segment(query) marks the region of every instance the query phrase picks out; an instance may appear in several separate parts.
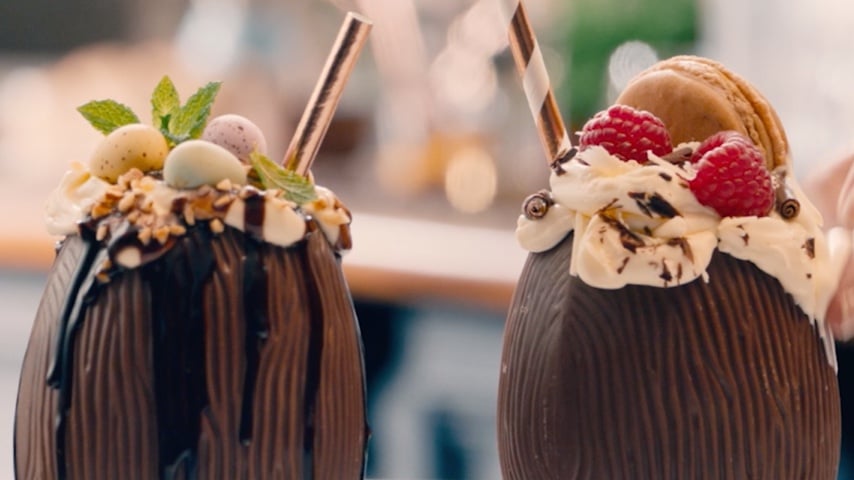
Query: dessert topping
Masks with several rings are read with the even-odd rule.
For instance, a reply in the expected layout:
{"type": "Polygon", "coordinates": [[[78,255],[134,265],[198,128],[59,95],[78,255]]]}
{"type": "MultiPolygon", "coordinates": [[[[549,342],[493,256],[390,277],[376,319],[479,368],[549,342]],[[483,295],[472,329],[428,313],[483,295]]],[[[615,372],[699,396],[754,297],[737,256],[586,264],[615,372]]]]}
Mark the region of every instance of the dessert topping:
{"type": "Polygon", "coordinates": [[[747,138],[735,131],[724,131],[713,135],[700,144],[690,160],[696,164],[697,172],[695,178],[690,181],[690,188],[701,204],[711,207],[722,217],[737,216],[766,216],[773,206],[775,197],[770,173],[765,166],[765,161],[760,150],[747,138]]]}
{"type": "Polygon", "coordinates": [[[615,105],[597,114],[585,124],[580,135],[579,143],[582,150],[595,145],[602,146],[611,154],[625,161],[634,160],[642,164],[647,162],[649,151],[660,157],[668,154],[673,150],[669,134],[663,122],[649,112],[639,110],[623,105],[615,105]]]}

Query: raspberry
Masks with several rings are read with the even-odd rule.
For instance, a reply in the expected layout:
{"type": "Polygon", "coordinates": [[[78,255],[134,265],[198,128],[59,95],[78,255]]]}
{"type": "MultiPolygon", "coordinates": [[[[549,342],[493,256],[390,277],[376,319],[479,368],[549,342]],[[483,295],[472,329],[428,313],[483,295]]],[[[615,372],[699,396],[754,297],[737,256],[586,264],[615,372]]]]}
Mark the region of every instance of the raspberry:
{"type": "Polygon", "coordinates": [[[766,216],[774,204],[774,195],[771,176],[765,165],[765,161],[761,152],[749,139],[736,131],[723,131],[713,135],[700,144],[692,158],[692,162],[696,163],[697,175],[689,184],[692,191],[699,202],[704,205],[713,208],[720,216],[766,216]]]}
{"type": "Polygon", "coordinates": [[[647,152],[651,151],[658,156],[666,155],[672,151],[672,146],[669,134],[663,122],[649,112],[635,109],[624,105],[613,105],[608,109],[598,113],[585,124],[580,135],[579,143],[582,150],[589,146],[598,145],[603,147],[610,153],[625,161],[634,160],[642,164],[647,162],[647,152]]]}

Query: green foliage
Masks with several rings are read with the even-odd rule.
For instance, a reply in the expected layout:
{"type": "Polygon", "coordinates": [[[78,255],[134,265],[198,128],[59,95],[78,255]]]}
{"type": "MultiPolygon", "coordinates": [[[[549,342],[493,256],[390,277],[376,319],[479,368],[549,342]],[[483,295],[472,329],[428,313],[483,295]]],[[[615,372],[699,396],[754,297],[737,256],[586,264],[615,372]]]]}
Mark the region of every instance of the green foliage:
{"type": "Polygon", "coordinates": [[[141,122],[139,119],[129,107],[112,100],[101,100],[88,102],[77,109],[95,128],[106,135],[119,128],[125,125],[141,122]]]}
{"type": "MultiPolygon", "coordinates": [[[[155,88],[151,98],[152,114],[152,122],[163,134],[172,146],[187,140],[200,137],[206,125],[214,101],[222,83],[212,82],[201,88],[189,98],[185,105],[181,106],[179,95],[169,76],[164,76],[155,88]]],[[[77,109],[96,129],[107,135],[117,128],[128,124],[141,123],[137,115],[128,107],[113,100],[91,101],[77,109]]]]}
{"type": "Polygon", "coordinates": [[[278,189],[282,191],[285,198],[297,204],[303,204],[311,201],[317,198],[314,186],[308,179],[292,170],[286,169],[259,152],[253,152],[250,156],[250,163],[252,167],[257,174],[264,188],[269,189],[278,189]]]}

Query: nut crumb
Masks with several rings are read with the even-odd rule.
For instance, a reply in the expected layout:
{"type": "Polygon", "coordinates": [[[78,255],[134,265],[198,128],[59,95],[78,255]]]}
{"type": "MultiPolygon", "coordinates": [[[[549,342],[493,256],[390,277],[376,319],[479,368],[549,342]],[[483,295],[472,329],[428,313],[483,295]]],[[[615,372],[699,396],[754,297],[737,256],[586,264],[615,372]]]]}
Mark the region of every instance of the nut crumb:
{"type": "Polygon", "coordinates": [[[217,218],[214,218],[214,219],[210,221],[210,228],[213,233],[218,234],[223,232],[224,230],[224,226],[222,222],[217,218]]]}
{"type": "Polygon", "coordinates": [[[137,235],[138,238],[143,245],[147,245],[150,243],[152,236],[152,231],[150,227],[145,227],[140,229],[137,235]]]}
{"type": "Polygon", "coordinates": [[[96,232],[96,240],[98,241],[102,241],[106,238],[109,231],[108,225],[104,224],[100,224],[96,232]]]}
{"type": "Polygon", "coordinates": [[[195,213],[193,207],[187,203],[184,208],[183,214],[185,222],[190,226],[195,225],[195,213]]]}
{"type": "Polygon", "coordinates": [[[128,212],[134,205],[136,200],[135,195],[131,192],[126,192],[121,198],[121,199],[118,203],[118,210],[123,213],[128,212]]]}
{"type": "Polygon", "coordinates": [[[174,224],[169,226],[169,233],[172,235],[177,236],[181,236],[185,234],[186,234],[186,228],[183,226],[178,224],[174,224]]]}
{"type": "Polygon", "coordinates": [[[136,224],[140,218],[141,214],[139,211],[135,210],[135,211],[130,212],[127,217],[127,220],[132,224],[136,224]]]}
{"type": "Polygon", "coordinates": [[[216,185],[216,189],[222,191],[230,191],[232,188],[232,183],[229,178],[225,178],[216,185]]]}
{"type": "Polygon", "coordinates": [[[169,237],[170,233],[170,228],[167,226],[161,226],[156,229],[153,234],[154,238],[162,245],[165,244],[169,237]]]}
{"type": "Polygon", "coordinates": [[[143,178],[139,180],[139,189],[145,192],[149,192],[153,191],[156,185],[156,181],[152,177],[148,176],[144,176],[143,178]]]}
{"type": "Polygon", "coordinates": [[[125,189],[118,185],[112,185],[107,188],[105,192],[105,196],[107,199],[114,200],[120,199],[124,195],[125,189]]]}
{"type": "Polygon", "coordinates": [[[91,215],[93,219],[98,219],[103,217],[111,213],[112,209],[104,203],[100,202],[95,204],[91,211],[91,215]]]}
{"type": "Polygon", "coordinates": [[[213,208],[220,210],[231,204],[234,198],[230,195],[223,195],[216,200],[213,204],[213,208]]]}

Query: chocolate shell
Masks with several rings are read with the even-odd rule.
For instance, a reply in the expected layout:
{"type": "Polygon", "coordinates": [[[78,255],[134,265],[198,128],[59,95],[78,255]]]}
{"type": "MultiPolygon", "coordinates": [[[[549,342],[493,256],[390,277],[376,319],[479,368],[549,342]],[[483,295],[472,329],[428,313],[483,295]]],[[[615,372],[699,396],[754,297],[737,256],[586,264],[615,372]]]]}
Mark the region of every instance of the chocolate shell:
{"type": "Polygon", "coordinates": [[[553,479],[774,479],[835,480],[840,456],[841,424],[838,382],[816,328],[776,280],[749,263],[716,251],[708,270],[709,282],[699,279],[685,285],[669,288],[630,286],[615,290],[597,289],[569,274],[572,234],[550,251],[530,255],[517,287],[506,326],[498,402],[498,436],[502,471],[506,480],[553,479]]]}
{"type": "Polygon", "coordinates": [[[216,236],[205,226],[193,227],[162,257],[136,269],[119,271],[104,285],[94,277],[105,254],[99,243],[75,235],[67,238],[58,253],[33,328],[22,370],[15,426],[15,466],[17,479],[289,479],[358,479],[363,477],[366,440],[365,393],[360,336],[350,298],[336,255],[319,231],[290,248],[275,247],[230,228],[216,236]]]}

